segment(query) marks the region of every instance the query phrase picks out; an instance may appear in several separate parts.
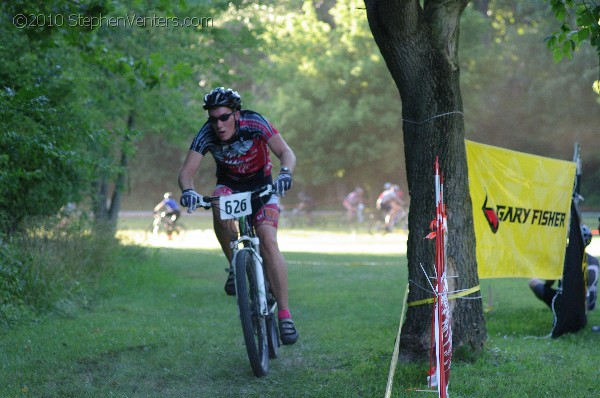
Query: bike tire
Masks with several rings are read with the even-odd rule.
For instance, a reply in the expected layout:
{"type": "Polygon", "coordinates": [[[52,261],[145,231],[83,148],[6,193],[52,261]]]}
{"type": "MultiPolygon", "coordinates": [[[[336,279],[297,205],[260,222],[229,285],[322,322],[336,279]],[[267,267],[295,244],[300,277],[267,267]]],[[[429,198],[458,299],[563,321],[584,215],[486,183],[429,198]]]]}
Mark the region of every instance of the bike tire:
{"type": "Polygon", "coordinates": [[[264,377],[268,372],[269,360],[268,333],[266,317],[260,314],[260,307],[258,299],[258,287],[256,281],[256,270],[254,262],[256,259],[251,250],[243,249],[236,254],[236,293],[241,323],[248,356],[252,369],[256,377],[264,377]]]}
{"type": "Polygon", "coordinates": [[[269,359],[276,359],[278,356],[280,343],[278,326],[277,319],[277,302],[271,290],[269,282],[265,278],[265,285],[267,292],[267,304],[269,309],[269,313],[266,319],[267,335],[268,339],[269,359]]]}
{"type": "Polygon", "coordinates": [[[183,236],[185,232],[186,228],[184,224],[178,222],[175,227],[174,232],[176,234],[179,236],[183,236]]]}
{"type": "Polygon", "coordinates": [[[383,221],[379,220],[376,220],[370,224],[368,228],[368,232],[372,235],[385,233],[385,225],[383,221]]]}
{"type": "Polygon", "coordinates": [[[268,341],[269,359],[275,359],[278,357],[280,341],[279,343],[279,337],[277,321],[275,319],[275,314],[270,314],[266,320],[268,337],[268,341]]]}

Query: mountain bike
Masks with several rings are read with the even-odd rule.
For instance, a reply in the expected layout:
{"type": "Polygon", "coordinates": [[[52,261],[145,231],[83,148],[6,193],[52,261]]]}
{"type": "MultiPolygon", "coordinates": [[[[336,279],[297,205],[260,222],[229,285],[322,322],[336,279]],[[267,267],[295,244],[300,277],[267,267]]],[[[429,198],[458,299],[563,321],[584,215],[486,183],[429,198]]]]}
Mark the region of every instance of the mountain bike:
{"type": "Polygon", "coordinates": [[[184,226],[180,221],[176,221],[178,217],[172,214],[168,214],[164,211],[159,212],[154,212],[154,220],[151,227],[153,236],[157,236],[161,232],[165,232],[170,240],[173,234],[181,235],[184,230],[184,226]]]}
{"type": "Polygon", "coordinates": [[[234,276],[237,301],[243,334],[249,360],[253,371],[256,377],[262,377],[268,374],[269,360],[277,358],[279,345],[279,334],[276,321],[277,303],[273,295],[263,267],[263,262],[260,254],[259,239],[252,223],[252,205],[253,199],[259,199],[275,192],[270,184],[255,191],[236,193],[225,196],[203,197],[204,200],[219,209],[221,220],[231,220],[232,239],[230,245],[233,253],[231,267],[234,276]]]}
{"type": "Polygon", "coordinates": [[[388,211],[382,210],[376,210],[368,212],[368,230],[370,234],[386,234],[392,232],[398,226],[402,228],[402,230],[407,231],[408,225],[408,212],[402,207],[395,215],[393,220],[387,226],[385,220],[388,211]]]}

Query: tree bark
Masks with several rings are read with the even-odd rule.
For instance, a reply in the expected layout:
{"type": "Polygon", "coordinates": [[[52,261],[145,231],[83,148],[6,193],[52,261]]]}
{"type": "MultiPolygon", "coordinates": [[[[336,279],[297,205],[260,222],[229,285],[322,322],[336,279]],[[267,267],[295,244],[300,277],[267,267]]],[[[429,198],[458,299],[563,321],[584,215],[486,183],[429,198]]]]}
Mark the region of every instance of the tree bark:
{"type": "Polygon", "coordinates": [[[93,208],[95,221],[98,231],[106,232],[113,235],[116,233],[118,218],[118,214],[120,210],[122,194],[127,178],[129,170],[129,151],[131,143],[131,139],[130,135],[134,126],[135,114],[133,110],[130,110],[127,120],[127,131],[123,138],[120,150],[120,160],[114,183],[114,187],[110,198],[110,202],[108,201],[109,193],[109,179],[105,172],[101,172],[99,177],[95,184],[96,192],[93,208]]]}
{"type": "MultiPolygon", "coordinates": [[[[444,194],[447,207],[449,235],[447,254],[447,275],[457,277],[448,279],[450,291],[472,288],[479,284],[475,251],[475,239],[472,215],[472,207],[469,193],[458,57],[459,21],[468,0],[425,1],[423,8],[417,0],[365,0],[370,28],[401,95],[407,178],[410,198],[408,250],[407,254],[410,289],[408,301],[411,302],[434,296],[421,267],[430,275],[434,275],[434,244],[423,238],[429,233],[429,223],[435,218],[435,199],[433,169],[434,159],[438,155],[444,179],[444,194]]],[[[454,350],[465,345],[477,353],[485,343],[486,331],[481,298],[451,300],[453,339],[454,350]]],[[[431,318],[432,305],[409,306],[401,337],[401,357],[408,361],[427,359],[430,346],[431,318]]]]}
{"type": "Polygon", "coordinates": [[[121,150],[120,170],[115,183],[115,188],[112,195],[110,207],[108,213],[108,219],[111,224],[116,229],[118,218],[118,214],[120,210],[121,204],[122,193],[125,188],[125,185],[129,171],[129,156],[128,154],[131,143],[130,133],[134,127],[134,111],[130,110],[127,121],[127,132],[124,138],[121,150]]]}

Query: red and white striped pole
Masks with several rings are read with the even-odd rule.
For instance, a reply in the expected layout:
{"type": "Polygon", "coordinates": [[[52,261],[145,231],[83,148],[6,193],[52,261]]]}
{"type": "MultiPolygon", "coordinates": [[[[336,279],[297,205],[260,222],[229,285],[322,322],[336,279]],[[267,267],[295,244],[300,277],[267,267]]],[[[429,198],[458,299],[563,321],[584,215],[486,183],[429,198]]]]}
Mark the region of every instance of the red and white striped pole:
{"type": "Polygon", "coordinates": [[[435,257],[436,279],[435,305],[434,308],[435,313],[436,357],[436,371],[438,390],[438,396],[441,398],[447,398],[448,394],[448,387],[452,350],[452,338],[450,318],[450,310],[448,300],[448,291],[446,269],[446,254],[447,226],[446,211],[444,201],[443,182],[443,178],[441,174],[438,158],[436,156],[435,163],[435,186],[436,208],[435,231],[436,242],[435,257]]]}

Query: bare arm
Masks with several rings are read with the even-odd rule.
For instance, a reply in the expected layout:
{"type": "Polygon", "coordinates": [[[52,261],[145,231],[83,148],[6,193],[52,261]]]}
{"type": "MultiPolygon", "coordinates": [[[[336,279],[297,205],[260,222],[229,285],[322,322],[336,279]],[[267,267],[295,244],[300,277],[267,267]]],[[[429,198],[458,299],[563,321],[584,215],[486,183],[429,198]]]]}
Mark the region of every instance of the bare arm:
{"type": "Polygon", "coordinates": [[[153,212],[155,212],[155,213],[159,211],[163,206],[164,202],[164,200],[160,202],[154,207],[153,212]]]}
{"type": "Polygon", "coordinates": [[[194,177],[198,170],[201,162],[204,156],[196,151],[189,150],[179,172],[178,179],[179,186],[182,191],[186,189],[194,189],[194,185],[193,181],[194,177]]]}
{"type": "Polygon", "coordinates": [[[294,153],[292,150],[283,139],[281,135],[277,134],[269,139],[268,144],[269,147],[274,154],[280,161],[280,166],[289,168],[292,173],[294,169],[296,164],[296,158],[294,153]]]}

